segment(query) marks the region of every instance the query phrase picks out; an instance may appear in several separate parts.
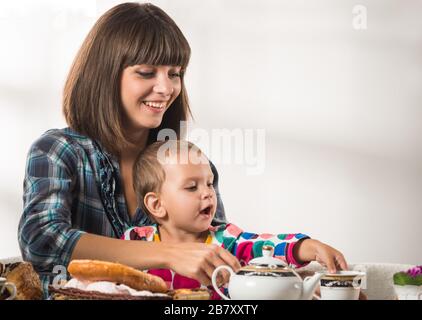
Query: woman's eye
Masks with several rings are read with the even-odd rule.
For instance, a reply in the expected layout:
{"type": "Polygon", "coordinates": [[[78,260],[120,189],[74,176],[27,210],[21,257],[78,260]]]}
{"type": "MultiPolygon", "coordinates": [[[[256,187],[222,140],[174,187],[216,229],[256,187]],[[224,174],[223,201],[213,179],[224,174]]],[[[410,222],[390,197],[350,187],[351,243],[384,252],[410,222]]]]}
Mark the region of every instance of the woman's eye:
{"type": "Polygon", "coordinates": [[[136,72],[141,76],[147,78],[151,77],[155,74],[152,72],[136,72]]]}
{"type": "MultiPolygon", "coordinates": [[[[150,78],[154,77],[155,74],[152,72],[137,72],[141,77],[146,78],[150,78]]],[[[181,76],[181,74],[179,73],[173,73],[168,76],[171,78],[180,78],[181,76]]]]}

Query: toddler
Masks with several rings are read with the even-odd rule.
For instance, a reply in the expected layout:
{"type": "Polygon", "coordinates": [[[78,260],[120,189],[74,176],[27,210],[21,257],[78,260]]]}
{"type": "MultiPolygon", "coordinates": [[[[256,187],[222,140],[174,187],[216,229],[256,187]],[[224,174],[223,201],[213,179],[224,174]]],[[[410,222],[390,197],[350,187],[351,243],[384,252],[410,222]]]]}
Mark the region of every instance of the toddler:
{"type": "MultiPolygon", "coordinates": [[[[277,234],[258,234],[244,231],[233,223],[214,224],[213,220],[216,209],[216,195],[213,185],[213,174],[207,157],[193,143],[177,140],[169,140],[153,143],[142,152],[135,163],[133,173],[134,188],[137,196],[139,206],[156,222],[152,225],[131,228],[124,233],[123,239],[161,242],[167,244],[185,242],[196,242],[219,246],[225,249],[238,259],[241,265],[247,264],[251,259],[262,255],[262,246],[269,245],[274,248],[274,256],[294,267],[302,267],[310,261],[315,260],[327,266],[330,272],[334,272],[338,269],[347,269],[347,264],[342,254],[333,248],[301,233],[277,234]]],[[[169,269],[152,269],[147,272],[161,277],[167,282],[169,289],[191,288],[189,289],[202,288],[210,284],[210,276],[215,266],[226,264],[227,259],[213,257],[214,261],[209,267],[209,272],[197,280],[179,274],[169,269]]],[[[214,291],[212,299],[219,299],[218,295],[214,291]]],[[[222,281],[227,281],[227,273],[222,281]]]]}

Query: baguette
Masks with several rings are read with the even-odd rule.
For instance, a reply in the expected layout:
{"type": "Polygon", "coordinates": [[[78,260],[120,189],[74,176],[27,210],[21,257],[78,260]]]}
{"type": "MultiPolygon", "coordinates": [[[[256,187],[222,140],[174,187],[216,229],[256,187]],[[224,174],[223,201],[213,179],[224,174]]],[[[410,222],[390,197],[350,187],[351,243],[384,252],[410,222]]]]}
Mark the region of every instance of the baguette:
{"type": "Polygon", "coordinates": [[[82,281],[108,281],[126,285],[138,291],[145,290],[152,291],[150,292],[164,293],[168,291],[165,281],[159,277],[141,271],[122,264],[95,260],[74,260],[69,263],[68,270],[71,276],[82,281]]]}

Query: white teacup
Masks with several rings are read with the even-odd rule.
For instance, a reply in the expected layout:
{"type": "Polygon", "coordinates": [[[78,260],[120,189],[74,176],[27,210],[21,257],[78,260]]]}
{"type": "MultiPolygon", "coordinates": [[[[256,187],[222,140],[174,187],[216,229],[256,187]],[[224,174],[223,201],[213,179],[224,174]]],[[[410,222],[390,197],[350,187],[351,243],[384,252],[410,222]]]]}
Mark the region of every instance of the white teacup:
{"type": "Polygon", "coordinates": [[[361,272],[353,271],[339,271],[338,273],[332,274],[325,274],[320,280],[320,284],[321,300],[358,300],[362,281],[365,277],[365,273],[361,272]]]}
{"type": "Polygon", "coordinates": [[[5,300],[12,300],[15,298],[16,294],[16,287],[13,283],[7,282],[7,279],[5,278],[0,278],[0,295],[3,294],[4,290],[8,290],[10,294],[10,296],[5,300]]]}

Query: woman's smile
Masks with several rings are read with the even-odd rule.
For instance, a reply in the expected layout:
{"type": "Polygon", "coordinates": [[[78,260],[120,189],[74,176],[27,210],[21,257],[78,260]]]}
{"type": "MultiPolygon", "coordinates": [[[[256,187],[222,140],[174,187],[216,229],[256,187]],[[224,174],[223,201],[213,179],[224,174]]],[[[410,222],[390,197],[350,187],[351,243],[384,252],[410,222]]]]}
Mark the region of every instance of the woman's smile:
{"type": "Polygon", "coordinates": [[[143,101],[141,105],[142,106],[146,109],[154,113],[162,113],[166,108],[167,102],[164,101],[160,102],[143,101]]]}

